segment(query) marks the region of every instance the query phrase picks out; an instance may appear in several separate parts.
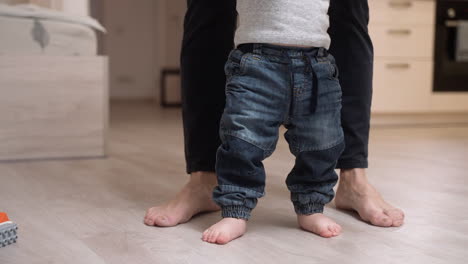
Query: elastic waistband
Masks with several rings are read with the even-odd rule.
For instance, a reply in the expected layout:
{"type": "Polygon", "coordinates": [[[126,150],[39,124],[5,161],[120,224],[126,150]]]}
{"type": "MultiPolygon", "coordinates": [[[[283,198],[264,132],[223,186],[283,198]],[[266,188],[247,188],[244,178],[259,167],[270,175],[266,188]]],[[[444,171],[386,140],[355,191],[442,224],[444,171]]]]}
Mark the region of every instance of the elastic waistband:
{"type": "Polygon", "coordinates": [[[291,58],[298,57],[302,57],[305,55],[319,57],[324,57],[328,56],[328,52],[326,48],[304,47],[282,46],[278,45],[258,43],[247,43],[245,44],[241,44],[236,48],[245,53],[249,53],[269,55],[278,56],[286,56],[291,58]]]}

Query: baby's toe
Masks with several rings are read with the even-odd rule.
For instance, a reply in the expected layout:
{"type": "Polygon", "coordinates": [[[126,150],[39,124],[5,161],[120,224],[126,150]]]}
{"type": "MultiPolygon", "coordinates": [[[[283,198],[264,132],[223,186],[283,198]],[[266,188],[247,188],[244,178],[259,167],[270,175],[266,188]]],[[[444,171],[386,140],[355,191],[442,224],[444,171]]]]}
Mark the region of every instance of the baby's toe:
{"type": "Polygon", "coordinates": [[[330,230],[330,226],[329,228],[325,228],[319,232],[319,235],[323,237],[328,238],[333,236],[333,231],[330,230]]]}
{"type": "Polygon", "coordinates": [[[329,226],[329,230],[332,234],[332,236],[336,236],[340,234],[341,232],[341,226],[337,224],[333,224],[329,226]]]}
{"type": "Polygon", "coordinates": [[[210,243],[217,243],[217,240],[219,236],[220,232],[218,231],[213,231],[212,237],[211,235],[210,238],[210,243]]]}
{"type": "Polygon", "coordinates": [[[208,229],[204,231],[202,235],[202,239],[203,241],[207,241],[208,238],[211,231],[212,230],[208,229]]]}
{"type": "Polygon", "coordinates": [[[216,243],[219,244],[223,245],[228,243],[229,241],[230,243],[230,238],[227,234],[223,233],[220,233],[216,240],[216,243]]]}

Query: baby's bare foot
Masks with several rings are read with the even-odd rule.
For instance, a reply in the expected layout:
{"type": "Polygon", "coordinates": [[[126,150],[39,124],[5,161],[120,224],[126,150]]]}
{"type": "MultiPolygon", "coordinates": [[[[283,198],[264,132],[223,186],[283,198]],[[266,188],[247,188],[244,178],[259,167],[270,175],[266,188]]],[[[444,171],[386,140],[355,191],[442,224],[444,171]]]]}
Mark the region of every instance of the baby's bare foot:
{"type": "Polygon", "coordinates": [[[328,238],[336,236],[341,233],[341,226],[339,225],[331,219],[324,215],[320,213],[316,213],[311,215],[298,215],[298,222],[300,227],[307,231],[309,231],[323,237],[328,238]]]}
{"type": "Polygon", "coordinates": [[[229,218],[223,218],[223,219],[209,228],[203,232],[202,240],[206,242],[220,244],[226,244],[231,241],[243,235],[246,231],[247,225],[247,221],[243,219],[229,218]]]}

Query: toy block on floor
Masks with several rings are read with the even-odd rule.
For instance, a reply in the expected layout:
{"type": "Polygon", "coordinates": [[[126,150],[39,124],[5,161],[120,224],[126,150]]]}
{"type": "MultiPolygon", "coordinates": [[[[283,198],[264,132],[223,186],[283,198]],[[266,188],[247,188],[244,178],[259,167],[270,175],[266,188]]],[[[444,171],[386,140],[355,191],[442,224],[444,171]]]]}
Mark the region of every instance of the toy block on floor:
{"type": "Polygon", "coordinates": [[[0,212],[0,248],[11,244],[16,243],[18,237],[17,235],[17,231],[18,227],[17,226],[14,222],[10,221],[6,213],[0,212]]]}

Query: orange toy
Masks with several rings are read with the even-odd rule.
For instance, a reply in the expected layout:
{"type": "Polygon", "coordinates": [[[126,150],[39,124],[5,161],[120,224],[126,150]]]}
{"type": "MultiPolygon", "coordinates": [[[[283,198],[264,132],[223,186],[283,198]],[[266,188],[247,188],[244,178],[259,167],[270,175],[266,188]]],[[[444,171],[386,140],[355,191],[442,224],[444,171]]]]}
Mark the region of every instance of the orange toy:
{"type": "Polygon", "coordinates": [[[17,238],[17,225],[11,221],[9,219],[7,214],[3,212],[0,212],[0,248],[11,244],[16,242],[17,238]]]}
{"type": "Polygon", "coordinates": [[[6,213],[2,212],[0,212],[0,224],[4,222],[10,221],[9,220],[9,219],[6,213]]]}

